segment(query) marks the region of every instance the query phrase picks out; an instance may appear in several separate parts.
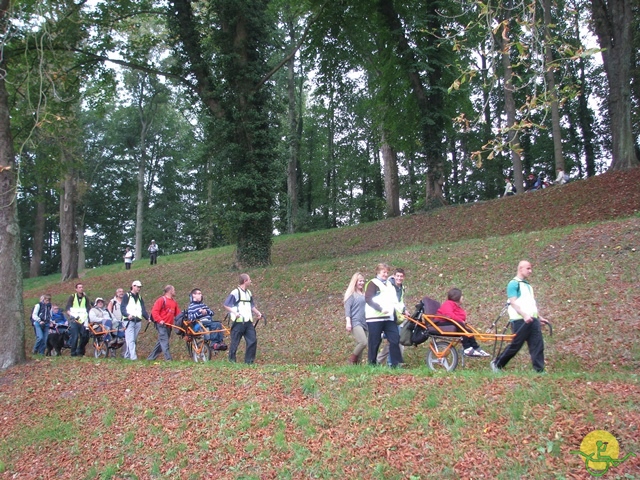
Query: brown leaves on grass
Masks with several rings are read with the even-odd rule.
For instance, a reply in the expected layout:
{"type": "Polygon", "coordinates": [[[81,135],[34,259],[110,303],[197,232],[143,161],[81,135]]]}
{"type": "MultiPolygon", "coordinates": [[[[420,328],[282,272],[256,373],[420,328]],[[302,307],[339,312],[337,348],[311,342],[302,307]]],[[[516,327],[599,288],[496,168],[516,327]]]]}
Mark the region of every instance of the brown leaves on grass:
{"type": "MultiPolygon", "coordinates": [[[[466,376],[417,376],[409,372],[381,373],[364,376],[351,369],[346,373],[297,368],[245,367],[223,364],[195,365],[178,363],[167,369],[166,364],[65,358],[40,360],[3,372],[0,396],[4,443],[0,450],[1,478],[105,478],[201,478],[215,471],[220,478],[337,477],[372,477],[377,470],[387,478],[430,477],[436,467],[458,478],[493,478],[505,470],[526,471],[530,478],[546,478],[560,472],[583,479],[581,459],[569,452],[578,448],[583,437],[594,429],[606,429],[616,436],[624,452],[638,450],[637,431],[640,415],[634,409],[640,397],[638,385],[621,382],[567,382],[550,377],[504,376],[481,382],[466,376]],[[315,394],[305,393],[306,380],[313,379],[315,394]],[[431,393],[439,396],[435,404],[425,401],[431,393]],[[550,398],[550,403],[537,403],[532,397],[550,398]]],[[[640,463],[631,460],[615,469],[618,475],[640,475],[640,463]]]]}

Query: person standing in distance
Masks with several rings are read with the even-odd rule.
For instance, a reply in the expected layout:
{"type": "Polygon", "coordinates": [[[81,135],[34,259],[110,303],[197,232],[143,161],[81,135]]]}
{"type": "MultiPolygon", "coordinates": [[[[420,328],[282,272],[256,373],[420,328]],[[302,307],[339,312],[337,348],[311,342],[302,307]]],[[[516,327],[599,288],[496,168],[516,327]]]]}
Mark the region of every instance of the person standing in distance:
{"type": "Polygon", "coordinates": [[[509,303],[508,311],[512,332],[515,333],[515,338],[499,357],[491,362],[492,371],[497,372],[504,368],[507,364],[518,352],[525,342],[528,346],[533,368],[540,373],[544,371],[544,343],[540,324],[549,322],[539,315],[532,288],[527,279],[532,273],[532,267],[529,261],[523,260],[519,262],[516,276],[507,284],[507,295],[509,303]]]}
{"type": "Polygon", "coordinates": [[[47,342],[52,315],[51,298],[51,294],[45,294],[40,297],[40,302],[34,306],[31,317],[31,321],[35,332],[36,340],[32,352],[34,354],[44,355],[46,350],[47,342]]]}
{"type": "Polygon", "coordinates": [[[125,252],[123,256],[124,261],[126,270],[130,270],[134,257],[134,256],[133,252],[129,246],[127,246],[125,252]]]}
{"type": "Polygon", "coordinates": [[[125,326],[125,332],[126,352],[124,357],[133,360],[137,359],[136,345],[141,326],[142,319],[148,320],[148,314],[146,310],[144,302],[140,294],[142,286],[140,281],[136,280],[132,283],[130,292],[123,296],[121,306],[122,320],[125,326]]]}
{"type": "MultiPolygon", "coordinates": [[[[111,314],[113,321],[113,329],[118,330],[122,324],[124,328],[124,324],[122,321],[123,318],[121,310],[122,301],[124,296],[124,288],[117,288],[114,297],[108,302],[107,309],[111,314]]],[[[122,356],[126,359],[126,340],[122,348],[122,356]]]]}
{"type": "Polygon", "coordinates": [[[157,264],[157,260],[158,250],[159,248],[155,241],[156,240],[151,240],[151,242],[148,248],[150,259],[150,265],[152,265],[157,264]]]}
{"type": "Polygon", "coordinates": [[[164,289],[164,294],[156,300],[152,308],[151,314],[158,334],[158,340],[154,348],[147,358],[147,360],[155,360],[162,351],[164,355],[165,360],[173,360],[169,348],[170,337],[175,318],[180,312],[178,304],[175,300],[175,288],[171,285],[167,285],[164,289]]]}
{"type": "Polygon", "coordinates": [[[231,292],[224,303],[224,307],[229,313],[232,322],[231,331],[231,344],[229,350],[229,360],[236,363],[236,353],[241,339],[244,337],[246,346],[244,363],[249,364],[254,363],[257,350],[257,338],[254,324],[253,323],[253,313],[259,320],[262,316],[255,306],[252,294],[248,288],[251,283],[251,280],[248,274],[244,273],[239,275],[239,282],[238,287],[231,292]]]}
{"type": "Polygon", "coordinates": [[[88,324],[89,311],[93,308],[91,302],[84,292],[82,282],[75,285],[75,293],[69,297],[66,307],[66,311],[70,322],[70,337],[71,357],[84,356],[86,345],[89,339],[88,324]]]}

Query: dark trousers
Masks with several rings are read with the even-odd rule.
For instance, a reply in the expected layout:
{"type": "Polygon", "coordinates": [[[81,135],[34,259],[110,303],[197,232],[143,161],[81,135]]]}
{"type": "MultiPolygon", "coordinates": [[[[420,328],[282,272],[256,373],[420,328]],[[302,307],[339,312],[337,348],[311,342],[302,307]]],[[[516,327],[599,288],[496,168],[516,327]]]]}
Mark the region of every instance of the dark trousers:
{"type": "Polygon", "coordinates": [[[241,339],[244,337],[246,345],[245,356],[244,362],[247,364],[252,364],[255,360],[257,349],[257,337],[254,325],[250,320],[245,322],[234,322],[232,325],[230,334],[231,340],[231,344],[229,348],[229,361],[236,362],[236,353],[241,339]]]}
{"type": "Polygon", "coordinates": [[[157,264],[157,252],[150,252],[150,265],[152,265],[157,264]]]}
{"type": "Polygon", "coordinates": [[[389,343],[389,353],[391,360],[391,366],[396,367],[399,363],[403,363],[403,360],[399,345],[399,334],[398,327],[395,321],[391,320],[379,321],[367,322],[368,332],[368,363],[372,365],[377,365],[377,355],[382,339],[382,333],[384,332],[389,343]]]}
{"type": "Polygon", "coordinates": [[[170,347],[170,339],[172,327],[161,324],[156,323],[155,325],[158,335],[158,340],[154,348],[146,360],[155,360],[160,353],[163,353],[165,360],[173,360],[169,349],[170,347]]]}
{"type": "Polygon", "coordinates": [[[70,321],[70,325],[69,329],[70,333],[70,339],[69,341],[71,349],[71,356],[84,356],[85,352],[85,349],[89,339],[89,334],[87,330],[84,325],[75,321],[70,321]]]}
{"type": "Polygon", "coordinates": [[[531,360],[534,370],[540,372],[544,371],[544,343],[539,319],[534,318],[532,322],[526,323],[522,320],[516,320],[511,322],[511,328],[513,333],[515,333],[515,338],[498,358],[495,362],[496,366],[501,369],[517,354],[525,342],[527,343],[531,360]]]}
{"type": "MultiPolygon", "coordinates": [[[[474,336],[462,336],[462,345],[465,350],[468,348],[479,349],[480,347],[476,340],[474,336]]],[[[435,323],[440,327],[444,326],[455,327],[455,331],[462,331],[462,329],[457,325],[451,322],[445,321],[440,321],[435,323]]]]}

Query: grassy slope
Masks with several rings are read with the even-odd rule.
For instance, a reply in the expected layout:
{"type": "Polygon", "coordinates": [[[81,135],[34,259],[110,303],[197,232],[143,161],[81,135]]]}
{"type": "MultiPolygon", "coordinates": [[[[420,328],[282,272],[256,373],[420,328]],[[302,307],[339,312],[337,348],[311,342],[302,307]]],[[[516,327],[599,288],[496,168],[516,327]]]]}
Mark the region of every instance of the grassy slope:
{"type": "MultiPolygon", "coordinates": [[[[640,168],[629,174],[607,175],[540,192],[339,230],[276,238],[272,268],[251,271],[261,309],[269,315],[269,324],[259,327],[259,366],[247,368],[217,358],[209,365],[58,359],[40,359],[0,374],[0,403],[3,407],[6,442],[0,447],[0,469],[7,478],[18,472],[26,478],[39,468],[55,476],[55,465],[66,465],[76,478],[197,478],[217,467],[222,478],[409,478],[430,478],[442,469],[441,478],[588,478],[576,450],[585,434],[594,429],[607,429],[619,440],[621,453],[640,452],[638,437],[639,364],[640,249],[640,168]],[[398,372],[343,365],[353,343],[343,330],[341,296],[352,273],[358,269],[370,278],[374,265],[381,260],[406,269],[411,304],[425,294],[441,299],[453,284],[463,289],[471,319],[482,328],[491,322],[504,301],[504,287],[523,256],[534,262],[533,283],[543,314],[555,322],[555,336],[547,341],[548,376],[531,375],[525,352],[514,359],[506,376],[493,377],[485,360],[472,361],[454,374],[432,374],[424,368],[425,346],[407,349],[406,361],[411,369],[398,372]],[[34,412],[38,415],[34,426],[25,428],[34,412]],[[96,446],[106,446],[97,457],[96,446]]],[[[175,285],[182,299],[193,286],[201,287],[214,310],[234,285],[236,273],[230,270],[231,248],[161,258],[153,269],[141,261],[128,273],[119,265],[88,271],[83,280],[91,297],[109,295],[116,287],[141,278],[149,304],[167,282],[175,285]]],[[[24,294],[28,305],[45,289],[62,303],[73,287],[51,279],[27,280],[24,294]]],[[[640,475],[640,463],[637,456],[611,471],[631,479],[640,475]]],[[[150,330],[140,338],[140,351],[147,353],[155,340],[150,330]]],[[[186,360],[183,347],[176,338],[171,345],[176,358],[186,360]]]]}

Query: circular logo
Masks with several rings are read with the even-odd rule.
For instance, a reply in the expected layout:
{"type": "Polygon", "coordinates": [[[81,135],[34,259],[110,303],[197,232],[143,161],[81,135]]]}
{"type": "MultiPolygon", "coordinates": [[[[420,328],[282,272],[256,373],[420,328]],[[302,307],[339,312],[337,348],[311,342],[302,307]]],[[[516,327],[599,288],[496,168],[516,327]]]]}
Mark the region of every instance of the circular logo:
{"type": "Polygon", "coordinates": [[[580,446],[580,450],[585,458],[586,467],[593,470],[607,470],[611,464],[611,460],[617,460],[619,456],[619,445],[617,440],[613,435],[606,431],[602,430],[595,430],[586,435],[582,441],[580,446]]]}

